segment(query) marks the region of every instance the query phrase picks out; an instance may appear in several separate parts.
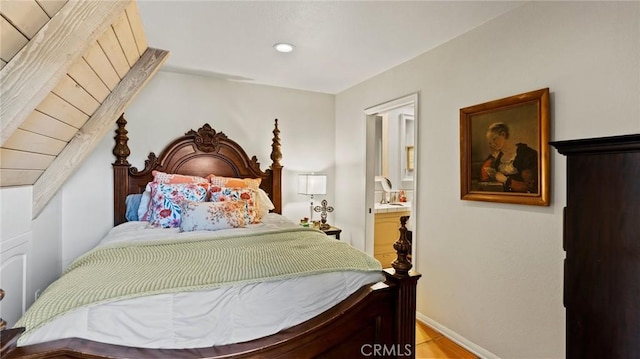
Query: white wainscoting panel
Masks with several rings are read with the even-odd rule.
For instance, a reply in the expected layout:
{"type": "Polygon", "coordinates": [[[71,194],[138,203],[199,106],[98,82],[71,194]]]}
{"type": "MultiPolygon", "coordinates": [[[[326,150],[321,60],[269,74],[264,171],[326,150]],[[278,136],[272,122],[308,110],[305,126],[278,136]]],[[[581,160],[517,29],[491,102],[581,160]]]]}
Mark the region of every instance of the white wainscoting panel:
{"type": "Polygon", "coordinates": [[[0,317],[7,322],[9,328],[13,326],[26,310],[27,306],[28,261],[31,249],[31,242],[32,232],[27,232],[11,239],[0,241],[0,286],[5,292],[5,297],[0,303],[0,317]]]}

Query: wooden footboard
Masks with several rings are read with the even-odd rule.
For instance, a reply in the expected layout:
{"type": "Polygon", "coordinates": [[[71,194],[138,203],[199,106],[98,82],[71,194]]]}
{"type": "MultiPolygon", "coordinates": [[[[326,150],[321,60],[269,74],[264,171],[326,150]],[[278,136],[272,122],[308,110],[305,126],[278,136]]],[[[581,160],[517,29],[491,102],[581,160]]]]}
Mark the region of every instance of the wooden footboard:
{"type": "Polygon", "coordinates": [[[386,280],[377,284],[365,286],[331,309],[308,321],[270,336],[243,343],[213,347],[175,350],[134,348],[107,344],[76,338],[65,339],[22,347],[15,347],[16,338],[22,333],[22,328],[2,331],[2,349],[0,357],[7,359],[22,358],[157,358],[161,359],[196,358],[383,358],[415,358],[416,284],[421,275],[410,271],[412,265],[407,259],[411,247],[407,239],[406,217],[401,217],[400,235],[394,246],[399,256],[390,268],[384,271],[386,280]]]}

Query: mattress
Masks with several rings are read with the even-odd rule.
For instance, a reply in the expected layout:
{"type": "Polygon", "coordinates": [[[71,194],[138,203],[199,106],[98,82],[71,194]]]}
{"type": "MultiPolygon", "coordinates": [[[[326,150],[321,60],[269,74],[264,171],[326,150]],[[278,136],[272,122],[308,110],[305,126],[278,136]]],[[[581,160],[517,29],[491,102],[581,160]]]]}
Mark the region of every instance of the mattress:
{"type": "MultiPolygon", "coordinates": [[[[255,283],[243,284],[186,292],[166,293],[93,304],[80,307],[57,317],[37,329],[27,332],[18,342],[19,347],[58,339],[76,337],[106,343],[145,348],[191,348],[238,343],[270,335],[310,319],[334,306],[365,285],[382,281],[383,277],[380,271],[337,271],[255,283]]],[[[296,227],[297,224],[277,214],[268,214],[261,223],[238,229],[223,230],[212,232],[180,232],[176,229],[149,229],[146,222],[127,222],[113,228],[97,247],[112,246],[118,243],[128,243],[180,238],[191,238],[262,233],[296,227]]]]}

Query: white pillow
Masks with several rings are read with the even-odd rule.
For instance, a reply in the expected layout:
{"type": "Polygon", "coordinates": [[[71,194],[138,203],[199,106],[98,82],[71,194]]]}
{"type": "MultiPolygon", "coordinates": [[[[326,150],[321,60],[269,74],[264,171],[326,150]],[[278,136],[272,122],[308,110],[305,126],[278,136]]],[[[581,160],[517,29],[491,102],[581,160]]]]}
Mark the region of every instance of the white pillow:
{"type": "Polygon", "coordinates": [[[269,211],[275,209],[275,207],[268,195],[264,190],[259,188],[257,191],[257,196],[258,206],[260,213],[260,217],[264,217],[265,215],[269,213],[269,211]]]}
{"type": "Polygon", "coordinates": [[[146,188],[142,195],[138,209],[138,220],[141,221],[148,221],[148,217],[147,212],[148,212],[151,200],[151,191],[150,184],[147,184],[146,188]]]}

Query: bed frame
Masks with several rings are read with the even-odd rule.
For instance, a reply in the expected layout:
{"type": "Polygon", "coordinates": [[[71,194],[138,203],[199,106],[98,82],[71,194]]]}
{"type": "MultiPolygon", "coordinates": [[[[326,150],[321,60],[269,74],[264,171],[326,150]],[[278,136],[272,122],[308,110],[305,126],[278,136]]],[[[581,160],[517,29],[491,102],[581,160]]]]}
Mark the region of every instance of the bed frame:
{"type": "MultiPolygon", "coordinates": [[[[411,246],[407,238],[406,216],[401,218],[399,238],[394,244],[398,256],[390,268],[384,270],[385,282],[365,286],[331,309],[305,322],[270,336],[238,344],[192,349],[150,349],[119,346],[76,338],[64,339],[17,348],[15,342],[25,328],[8,329],[1,332],[2,342],[0,357],[8,359],[19,358],[267,358],[357,358],[361,357],[388,358],[415,358],[416,287],[420,274],[410,271],[412,266],[407,257],[411,252],[411,246]]],[[[212,173],[225,176],[262,178],[261,186],[270,196],[275,206],[275,212],[282,213],[281,192],[282,156],[277,119],[274,127],[270,168],[262,172],[255,156],[249,159],[242,147],[221,132],[217,132],[206,124],[196,132],[192,130],[170,143],[158,156],[151,152],[142,171],[131,166],[127,160],[129,153],[126,121],[122,115],[117,122],[114,152],[116,159],[114,165],[114,225],[125,222],[125,197],[129,194],[142,192],[147,182],[151,181],[153,169],[165,172],[202,176],[212,173]]]]}

